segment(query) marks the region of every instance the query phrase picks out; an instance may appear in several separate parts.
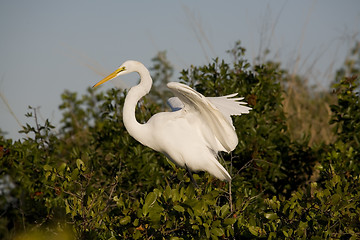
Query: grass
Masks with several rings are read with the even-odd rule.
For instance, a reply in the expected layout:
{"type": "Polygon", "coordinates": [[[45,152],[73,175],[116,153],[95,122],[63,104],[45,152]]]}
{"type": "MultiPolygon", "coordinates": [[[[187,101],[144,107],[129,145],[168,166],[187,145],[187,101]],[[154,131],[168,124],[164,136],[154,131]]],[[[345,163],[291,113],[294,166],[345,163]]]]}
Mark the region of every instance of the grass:
{"type": "Polygon", "coordinates": [[[310,89],[306,80],[295,77],[294,76],[289,82],[284,93],[283,107],[287,117],[287,125],[290,135],[293,140],[302,140],[308,138],[308,145],[311,146],[322,143],[329,144],[335,141],[335,137],[332,130],[332,127],[329,123],[331,115],[330,105],[335,103],[336,98],[328,91],[318,91],[310,89]]]}

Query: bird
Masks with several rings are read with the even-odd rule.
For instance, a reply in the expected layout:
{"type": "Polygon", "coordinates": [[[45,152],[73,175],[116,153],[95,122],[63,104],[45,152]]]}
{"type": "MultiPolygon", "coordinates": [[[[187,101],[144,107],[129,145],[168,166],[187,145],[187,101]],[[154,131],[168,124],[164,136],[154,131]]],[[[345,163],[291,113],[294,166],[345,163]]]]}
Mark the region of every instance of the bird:
{"type": "Polygon", "coordinates": [[[112,73],[94,85],[93,88],[122,75],[134,72],[138,73],[140,77],[139,84],[131,88],[128,92],[125,99],[123,109],[123,122],[126,129],[131,136],[142,144],[152,149],[165,155],[171,162],[180,167],[186,168],[192,181],[197,185],[192,175],[192,172],[204,171],[220,180],[230,182],[232,178],[228,172],[219,162],[219,152],[225,152],[229,153],[234,150],[238,143],[238,138],[230,116],[235,115],[248,114],[251,108],[246,106],[247,102],[242,102],[243,97],[235,97],[238,93],[217,97],[206,97],[185,84],[177,82],[168,82],[167,86],[175,96],[169,99],[168,102],[172,111],[156,113],[145,123],[140,123],[136,120],[135,111],[137,105],[140,99],[149,93],[153,82],[149,71],[143,64],[137,61],[127,60],[112,73]]]}

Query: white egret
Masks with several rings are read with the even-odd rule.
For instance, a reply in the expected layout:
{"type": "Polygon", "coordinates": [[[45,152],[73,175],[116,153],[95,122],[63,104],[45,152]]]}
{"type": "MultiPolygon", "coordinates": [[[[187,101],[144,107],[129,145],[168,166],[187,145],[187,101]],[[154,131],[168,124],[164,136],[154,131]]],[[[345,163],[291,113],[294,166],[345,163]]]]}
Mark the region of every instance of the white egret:
{"type": "Polygon", "coordinates": [[[171,112],[162,112],[154,115],[144,124],[137,122],[135,115],[135,109],[139,100],[149,92],[152,86],[152,79],[148,70],[142,63],[135,61],[126,61],[116,70],[108,76],[96,84],[95,87],[119,76],[133,72],[137,72],[140,76],[140,83],[130,89],[126,97],[123,109],[123,122],[129,134],[142,144],[162,153],[178,166],[186,168],[190,174],[190,178],[193,180],[191,172],[206,171],[220,180],[230,181],[231,177],[227,171],[217,160],[219,151],[230,152],[238,145],[238,139],[230,116],[248,113],[251,108],[244,106],[246,102],[238,102],[244,98],[234,98],[237,94],[233,94],[220,97],[206,97],[186,85],[175,82],[170,82],[167,85],[176,97],[170,98],[168,102],[173,111],[171,112]]]}

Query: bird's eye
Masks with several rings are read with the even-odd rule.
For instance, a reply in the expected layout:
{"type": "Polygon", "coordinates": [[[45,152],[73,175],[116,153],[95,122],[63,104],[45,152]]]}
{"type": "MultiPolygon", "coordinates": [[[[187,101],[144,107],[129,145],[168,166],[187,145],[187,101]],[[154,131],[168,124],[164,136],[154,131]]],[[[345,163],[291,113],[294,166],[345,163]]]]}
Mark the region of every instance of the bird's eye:
{"type": "Polygon", "coordinates": [[[117,73],[118,73],[122,72],[126,70],[125,67],[122,67],[118,69],[117,73]]]}

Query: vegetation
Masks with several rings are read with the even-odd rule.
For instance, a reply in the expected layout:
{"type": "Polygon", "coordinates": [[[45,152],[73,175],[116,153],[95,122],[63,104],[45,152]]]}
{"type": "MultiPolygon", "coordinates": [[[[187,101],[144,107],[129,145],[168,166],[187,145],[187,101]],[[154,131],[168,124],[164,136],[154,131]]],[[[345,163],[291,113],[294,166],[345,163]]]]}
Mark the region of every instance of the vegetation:
{"type": "MultiPolygon", "coordinates": [[[[266,238],[271,239],[360,239],[360,120],[359,85],[360,56],[358,44],[337,74],[332,88],[327,92],[314,92],[303,84],[305,77],[293,76],[276,63],[270,61],[252,66],[244,57],[245,50],[238,42],[229,53],[233,58],[232,64],[216,58],[207,66],[194,66],[181,72],[180,80],[207,96],[218,96],[236,92],[246,100],[253,109],[250,114],[233,118],[239,139],[239,146],[230,154],[221,154],[221,160],[234,178],[230,186],[202,172],[193,175],[200,187],[194,188],[185,170],[177,168],[162,155],[142,145],[129,136],[122,122],[122,108],[127,91],[111,89],[105,93],[98,90],[88,89],[88,93],[82,96],[68,91],[64,92],[60,109],[63,114],[60,130],[56,132],[49,121],[40,124],[36,109],[30,108],[28,115],[35,123],[26,125],[22,131],[29,136],[21,141],[16,141],[0,136],[0,239],[201,239],[205,238],[222,239],[266,238]]],[[[163,110],[162,99],[156,96],[167,95],[166,89],[158,88],[151,95],[140,102],[137,111],[137,119],[143,123],[153,114],[163,110]]],[[[166,83],[174,72],[163,51],[154,60],[153,74],[155,85],[166,83]]]]}

